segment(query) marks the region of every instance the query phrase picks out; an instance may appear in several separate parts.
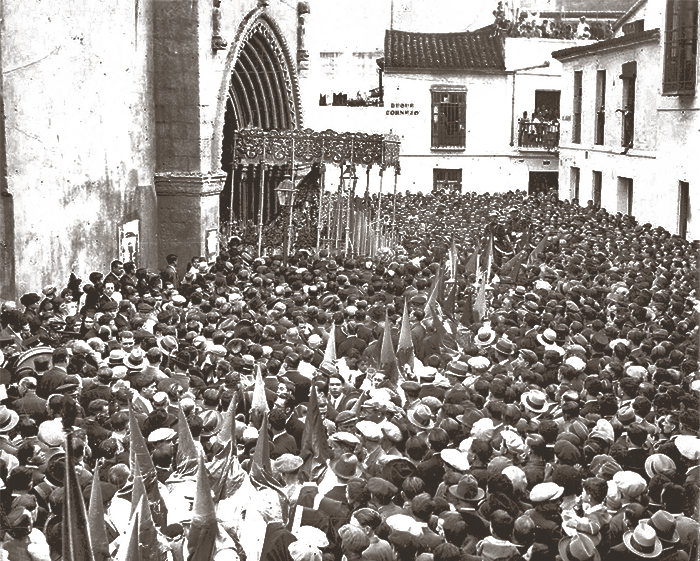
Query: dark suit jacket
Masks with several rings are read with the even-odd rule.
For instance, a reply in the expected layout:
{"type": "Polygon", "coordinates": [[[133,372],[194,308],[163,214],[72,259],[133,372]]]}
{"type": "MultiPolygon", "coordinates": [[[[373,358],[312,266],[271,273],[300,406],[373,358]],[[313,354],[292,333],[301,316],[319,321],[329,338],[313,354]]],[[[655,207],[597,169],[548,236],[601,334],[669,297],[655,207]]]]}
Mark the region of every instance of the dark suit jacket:
{"type": "Polygon", "coordinates": [[[29,392],[23,397],[13,402],[11,406],[19,415],[26,415],[32,417],[39,424],[47,419],[46,400],[38,397],[34,391],[29,392]]]}
{"type": "Polygon", "coordinates": [[[285,427],[286,432],[293,437],[297,444],[297,448],[301,448],[301,445],[305,424],[303,423],[293,414],[288,420],[285,427]]]}
{"type": "Polygon", "coordinates": [[[37,395],[42,398],[47,399],[55,390],[57,388],[63,384],[67,376],[65,369],[54,367],[44,373],[38,384],[37,395]]]}
{"type": "Polygon", "coordinates": [[[349,353],[351,349],[356,348],[361,354],[367,346],[367,342],[357,336],[350,336],[341,343],[337,348],[337,357],[340,358],[345,357],[349,353]]]}
{"type": "Polygon", "coordinates": [[[294,437],[285,432],[275,437],[272,441],[273,448],[271,451],[271,458],[275,459],[286,453],[296,455],[299,453],[299,447],[294,437]]]}

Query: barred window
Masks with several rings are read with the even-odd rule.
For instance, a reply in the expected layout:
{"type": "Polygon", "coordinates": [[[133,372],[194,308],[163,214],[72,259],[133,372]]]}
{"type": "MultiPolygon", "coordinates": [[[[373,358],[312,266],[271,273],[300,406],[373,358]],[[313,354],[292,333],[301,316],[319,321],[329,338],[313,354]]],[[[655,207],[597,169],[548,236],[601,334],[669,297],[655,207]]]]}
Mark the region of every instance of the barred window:
{"type": "Polygon", "coordinates": [[[464,148],[466,139],[466,92],[444,91],[432,91],[432,129],[431,148],[464,148]]]}
{"type": "Polygon", "coordinates": [[[696,84],[697,45],[698,39],[698,0],[667,0],[667,5],[664,53],[663,95],[691,95],[695,94],[696,84]]]}
{"type": "Polygon", "coordinates": [[[447,169],[433,168],[433,190],[444,190],[451,191],[456,190],[461,192],[462,188],[462,169],[447,169]]]}

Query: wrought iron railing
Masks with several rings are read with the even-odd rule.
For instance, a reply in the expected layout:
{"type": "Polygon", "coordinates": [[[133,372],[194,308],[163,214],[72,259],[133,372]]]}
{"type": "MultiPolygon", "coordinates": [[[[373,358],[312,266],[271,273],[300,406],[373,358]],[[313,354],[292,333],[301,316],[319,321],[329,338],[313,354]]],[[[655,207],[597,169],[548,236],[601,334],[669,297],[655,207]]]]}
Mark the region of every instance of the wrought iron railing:
{"type": "Polygon", "coordinates": [[[518,134],[518,148],[527,148],[542,149],[552,151],[558,147],[560,131],[559,126],[559,122],[541,122],[525,120],[520,120],[518,134]]]}

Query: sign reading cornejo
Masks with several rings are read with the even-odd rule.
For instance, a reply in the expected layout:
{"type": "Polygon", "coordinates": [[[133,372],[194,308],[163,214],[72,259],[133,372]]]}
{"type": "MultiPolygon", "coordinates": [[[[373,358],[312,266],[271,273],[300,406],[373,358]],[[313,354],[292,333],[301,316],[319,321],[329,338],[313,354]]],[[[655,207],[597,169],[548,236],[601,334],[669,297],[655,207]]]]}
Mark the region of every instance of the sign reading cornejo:
{"type": "Polygon", "coordinates": [[[414,103],[391,103],[391,109],[386,109],[386,115],[418,115],[419,111],[414,109],[414,103]]]}

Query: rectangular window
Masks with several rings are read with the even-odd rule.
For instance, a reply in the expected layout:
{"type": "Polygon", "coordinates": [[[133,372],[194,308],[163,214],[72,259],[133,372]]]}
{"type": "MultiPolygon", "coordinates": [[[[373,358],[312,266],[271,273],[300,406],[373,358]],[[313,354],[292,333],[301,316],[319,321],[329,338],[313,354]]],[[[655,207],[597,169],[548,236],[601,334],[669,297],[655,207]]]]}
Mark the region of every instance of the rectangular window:
{"type": "Polygon", "coordinates": [[[335,78],[338,76],[340,67],[340,55],[343,53],[319,53],[318,55],[321,60],[321,75],[325,78],[335,78]]]}
{"type": "Polygon", "coordinates": [[[629,215],[633,215],[633,178],[618,177],[618,212],[629,215]]]}
{"type": "Polygon", "coordinates": [[[570,171],[570,195],[572,200],[579,201],[580,189],[580,168],[571,166],[570,171]]]}
{"type": "Polygon", "coordinates": [[[602,171],[593,171],[593,200],[594,206],[599,208],[601,206],[602,190],[602,171]]]}
{"type": "Polygon", "coordinates": [[[696,75],[698,32],[698,0],[667,0],[666,7],[666,24],[664,50],[663,95],[694,95],[696,87],[696,75]]]}
{"type": "Polygon", "coordinates": [[[452,190],[456,190],[461,192],[462,186],[462,169],[441,169],[435,168],[433,171],[433,190],[440,189],[449,191],[452,190]]]}
{"type": "Polygon", "coordinates": [[[596,78],[596,104],[595,109],[596,113],[595,130],[595,136],[594,143],[597,145],[605,145],[605,108],[606,86],[606,70],[598,70],[596,78]]]}
{"type": "Polygon", "coordinates": [[[622,73],[620,77],[622,80],[622,106],[620,110],[622,114],[622,135],[621,142],[622,146],[629,149],[634,146],[635,97],[636,99],[636,85],[637,63],[635,61],[622,64],[622,73]]]}
{"type": "Polygon", "coordinates": [[[690,204],[689,183],[684,181],[679,181],[679,216],[678,235],[685,240],[687,237],[687,230],[690,217],[690,204]]]}
{"type": "Polygon", "coordinates": [[[574,86],[573,109],[572,136],[572,143],[581,143],[581,122],[582,100],[582,83],[583,71],[574,71],[574,86]]]}
{"type": "Polygon", "coordinates": [[[352,53],[353,75],[359,77],[373,76],[378,73],[379,69],[377,65],[377,59],[383,56],[381,52],[377,52],[373,51],[368,53],[358,52],[352,53]]]}
{"type": "Polygon", "coordinates": [[[431,148],[441,148],[464,149],[466,140],[466,91],[432,91],[432,129],[431,148]]]}

